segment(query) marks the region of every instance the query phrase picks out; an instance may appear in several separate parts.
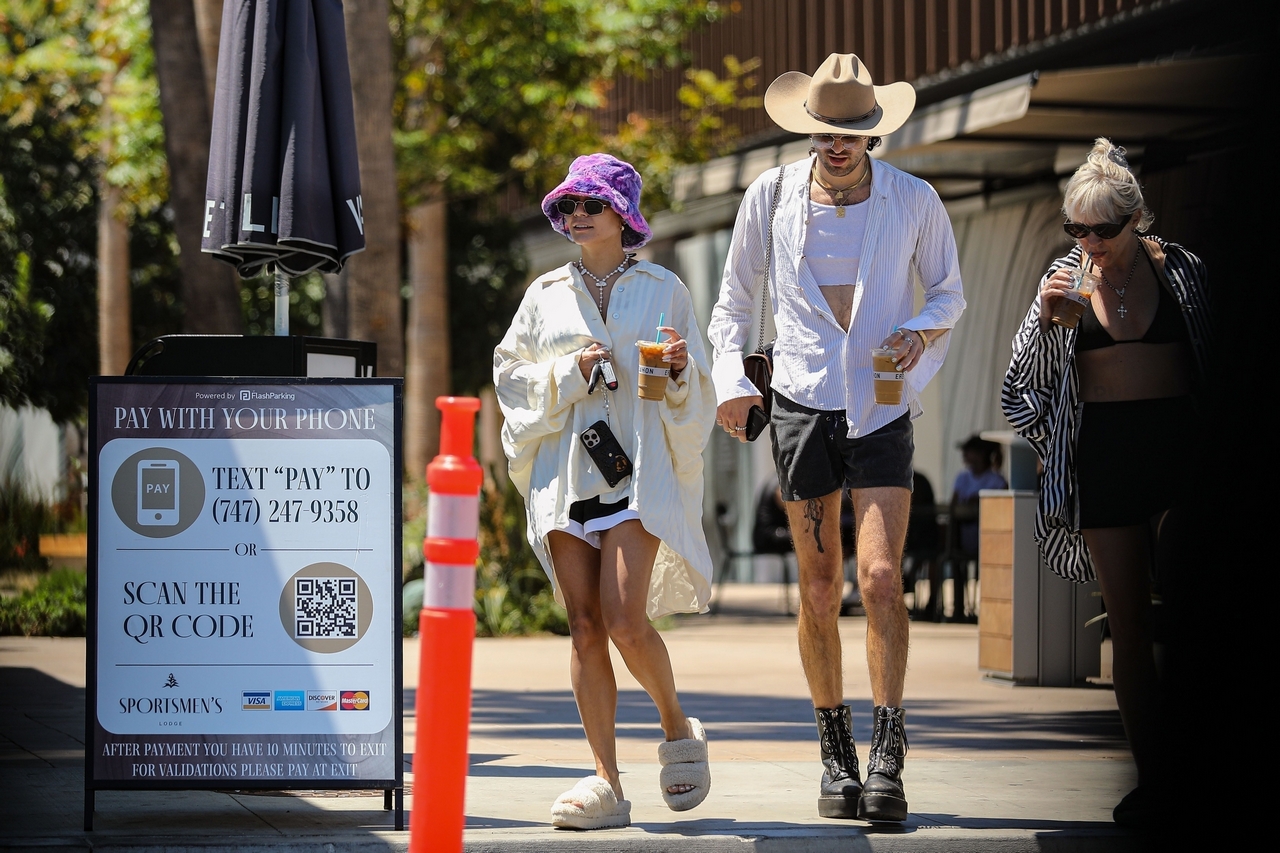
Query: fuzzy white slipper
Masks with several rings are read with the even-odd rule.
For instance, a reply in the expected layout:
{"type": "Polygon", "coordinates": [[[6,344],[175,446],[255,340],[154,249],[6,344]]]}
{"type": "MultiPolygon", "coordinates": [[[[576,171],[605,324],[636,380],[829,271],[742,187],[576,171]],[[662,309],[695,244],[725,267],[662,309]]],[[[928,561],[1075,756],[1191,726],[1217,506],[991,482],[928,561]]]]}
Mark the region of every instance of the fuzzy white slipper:
{"type": "Polygon", "coordinates": [[[583,830],[625,827],[630,825],[631,802],[627,800],[618,800],[610,782],[597,775],[592,775],[581,780],[571,789],[558,797],[551,809],[552,823],[554,827],[583,830]]]}
{"type": "Polygon", "coordinates": [[[693,734],[692,738],[661,743],[658,748],[659,761],[662,766],[660,781],[664,800],[673,811],[690,810],[703,802],[708,794],[711,782],[708,758],[707,740],[704,728],[698,719],[690,717],[689,722],[693,734]],[[692,785],[692,790],[682,793],[672,793],[667,789],[677,785],[692,785]]]}

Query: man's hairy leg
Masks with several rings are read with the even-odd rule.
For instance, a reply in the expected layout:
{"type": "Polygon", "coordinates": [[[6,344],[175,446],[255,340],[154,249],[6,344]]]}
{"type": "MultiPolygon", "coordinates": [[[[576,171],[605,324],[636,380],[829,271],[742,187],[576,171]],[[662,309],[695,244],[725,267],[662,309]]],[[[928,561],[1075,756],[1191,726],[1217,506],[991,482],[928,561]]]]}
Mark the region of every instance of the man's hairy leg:
{"type": "Polygon", "coordinates": [[[856,520],[859,588],[868,619],[866,652],[874,704],[892,707],[901,707],[909,644],[909,620],[902,593],[901,561],[910,509],[910,490],[898,486],[852,490],[852,496],[856,520]]]}
{"type": "Polygon", "coordinates": [[[785,502],[799,567],[800,609],[798,627],[800,656],[815,708],[832,708],[843,704],[842,658],[838,619],[843,590],[843,568],[840,537],[840,492],[836,491],[820,498],[785,502]]]}

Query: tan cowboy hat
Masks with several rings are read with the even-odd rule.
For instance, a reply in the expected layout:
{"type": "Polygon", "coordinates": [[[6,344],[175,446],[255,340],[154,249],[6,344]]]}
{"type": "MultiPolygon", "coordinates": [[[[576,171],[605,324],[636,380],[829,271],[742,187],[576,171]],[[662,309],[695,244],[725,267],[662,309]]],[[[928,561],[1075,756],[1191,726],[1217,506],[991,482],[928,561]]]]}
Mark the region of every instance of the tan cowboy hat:
{"type": "Polygon", "coordinates": [[[775,79],[765,94],[764,105],[769,116],[783,129],[797,134],[826,134],[872,136],[888,134],[902,126],[914,108],[916,97],[914,88],[908,82],[898,82],[883,86],[874,86],[869,72],[858,56],[851,54],[830,54],[812,77],[801,72],[787,72],[775,79]]]}

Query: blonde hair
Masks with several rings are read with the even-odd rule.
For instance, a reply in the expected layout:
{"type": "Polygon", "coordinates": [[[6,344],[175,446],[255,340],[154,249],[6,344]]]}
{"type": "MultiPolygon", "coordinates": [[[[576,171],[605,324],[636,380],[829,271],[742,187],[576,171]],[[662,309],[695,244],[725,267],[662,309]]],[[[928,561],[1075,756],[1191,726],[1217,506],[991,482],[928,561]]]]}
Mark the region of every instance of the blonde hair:
{"type": "Polygon", "coordinates": [[[1099,137],[1096,141],[1084,164],[1079,167],[1069,180],[1065,189],[1062,212],[1070,221],[1097,224],[1126,219],[1139,210],[1142,214],[1135,228],[1137,232],[1145,232],[1154,221],[1154,215],[1145,205],[1140,185],[1129,167],[1124,148],[1113,144],[1109,139],[1099,137]]]}

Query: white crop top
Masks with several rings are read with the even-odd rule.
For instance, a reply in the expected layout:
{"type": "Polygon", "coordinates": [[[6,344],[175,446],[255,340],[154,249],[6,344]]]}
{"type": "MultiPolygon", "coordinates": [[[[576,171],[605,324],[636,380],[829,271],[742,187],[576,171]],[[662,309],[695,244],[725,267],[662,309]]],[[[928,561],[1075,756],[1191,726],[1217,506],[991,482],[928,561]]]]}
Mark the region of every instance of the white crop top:
{"type": "Polygon", "coordinates": [[[809,221],[806,233],[804,256],[818,286],[851,285],[856,284],[859,268],[859,263],[866,227],[868,204],[864,202],[844,207],[845,217],[837,218],[837,206],[809,202],[809,221]]]}

